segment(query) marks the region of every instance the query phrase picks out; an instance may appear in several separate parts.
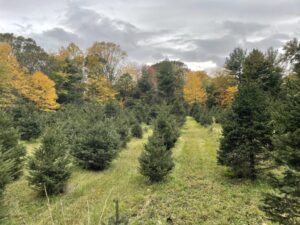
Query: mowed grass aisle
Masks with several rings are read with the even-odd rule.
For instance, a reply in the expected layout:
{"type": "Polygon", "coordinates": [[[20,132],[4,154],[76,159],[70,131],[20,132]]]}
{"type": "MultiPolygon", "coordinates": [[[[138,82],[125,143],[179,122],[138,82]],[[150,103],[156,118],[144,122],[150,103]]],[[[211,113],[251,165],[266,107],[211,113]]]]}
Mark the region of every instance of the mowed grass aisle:
{"type": "Polygon", "coordinates": [[[8,225],[19,224],[54,224],[71,225],[88,224],[92,225],[107,221],[108,217],[112,216],[114,211],[113,199],[119,199],[122,213],[127,215],[130,219],[130,224],[183,224],[232,225],[236,224],[246,225],[270,224],[258,209],[262,192],[267,190],[268,186],[260,180],[254,183],[233,180],[228,177],[226,169],[216,164],[216,153],[221,133],[220,127],[216,125],[210,128],[203,128],[192,119],[188,117],[186,123],[182,129],[180,138],[176,146],[173,150],[176,167],[169,178],[163,183],[151,185],[138,172],[138,158],[151,131],[147,132],[142,140],[133,139],[120,154],[109,169],[102,172],[89,172],[77,169],[73,173],[68,185],[67,192],[63,195],[50,198],[50,205],[45,199],[37,197],[34,191],[28,188],[26,181],[22,179],[8,186],[5,199],[6,206],[9,216],[4,223],[8,225]]]}

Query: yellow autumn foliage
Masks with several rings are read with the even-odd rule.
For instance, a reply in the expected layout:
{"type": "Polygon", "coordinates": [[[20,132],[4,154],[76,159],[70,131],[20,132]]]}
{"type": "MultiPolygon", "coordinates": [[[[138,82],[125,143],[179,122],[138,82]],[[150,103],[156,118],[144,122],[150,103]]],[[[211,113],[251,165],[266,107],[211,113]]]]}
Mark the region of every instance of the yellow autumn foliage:
{"type": "Polygon", "coordinates": [[[189,72],[186,74],[186,78],[185,83],[183,89],[183,93],[185,101],[189,104],[198,103],[202,104],[206,102],[207,98],[207,95],[205,89],[203,88],[203,84],[204,72],[200,71],[195,71],[197,72],[189,72]]]}
{"type": "Polygon", "coordinates": [[[231,86],[229,87],[221,94],[220,99],[220,105],[223,107],[225,107],[231,104],[233,100],[235,95],[238,90],[237,86],[231,86]]]}
{"type": "Polygon", "coordinates": [[[26,93],[24,93],[27,98],[36,104],[38,108],[45,111],[49,111],[57,109],[59,105],[58,105],[56,101],[58,97],[57,96],[55,86],[55,82],[51,80],[48,76],[41,72],[35,72],[31,77],[29,81],[29,83],[30,87],[27,89],[26,93]]]}
{"type": "Polygon", "coordinates": [[[22,94],[26,88],[26,80],[24,72],[21,69],[15,57],[12,52],[12,49],[10,45],[6,43],[0,43],[0,107],[10,107],[14,104],[16,99],[18,95],[22,94]]]}
{"type": "Polygon", "coordinates": [[[114,99],[115,97],[118,93],[113,89],[111,84],[109,80],[104,76],[92,76],[87,80],[86,87],[87,85],[86,98],[93,101],[102,102],[100,103],[105,102],[111,99],[114,99]]]}

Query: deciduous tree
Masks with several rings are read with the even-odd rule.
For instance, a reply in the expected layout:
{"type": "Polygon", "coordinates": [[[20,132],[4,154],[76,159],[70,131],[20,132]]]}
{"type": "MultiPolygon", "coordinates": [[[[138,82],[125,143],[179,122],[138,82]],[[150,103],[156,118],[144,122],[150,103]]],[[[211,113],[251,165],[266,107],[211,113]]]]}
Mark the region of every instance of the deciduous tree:
{"type": "Polygon", "coordinates": [[[28,99],[36,104],[38,108],[45,111],[49,111],[54,110],[58,108],[58,105],[56,101],[57,100],[57,96],[55,86],[55,84],[48,76],[41,72],[35,72],[31,77],[29,83],[30,86],[26,89],[25,95],[28,99]]]}
{"type": "Polygon", "coordinates": [[[197,103],[203,104],[206,102],[207,98],[206,92],[204,88],[203,87],[203,78],[206,74],[203,73],[205,72],[199,71],[197,72],[191,72],[187,73],[185,83],[183,89],[183,95],[186,102],[190,105],[197,103]]]}

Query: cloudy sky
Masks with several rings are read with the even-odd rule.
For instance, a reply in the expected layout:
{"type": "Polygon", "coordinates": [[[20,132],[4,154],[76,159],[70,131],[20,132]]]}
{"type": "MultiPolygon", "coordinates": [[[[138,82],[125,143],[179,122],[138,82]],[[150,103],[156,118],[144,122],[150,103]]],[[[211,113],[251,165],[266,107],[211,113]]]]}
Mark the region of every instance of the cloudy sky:
{"type": "Polygon", "coordinates": [[[223,64],[225,58],[233,48],[240,46],[247,49],[258,48],[265,50],[270,47],[280,48],[284,42],[294,37],[300,38],[300,0],[125,0],[53,0],[49,1],[35,0],[0,0],[0,32],[11,32],[21,35],[33,37],[46,50],[54,52],[61,46],[65,46],[70,42],[74,42],[82,48],[86,48],[96,41],[109,41],[117,43],[128,52],[130,60],[140,63],[151,63],[165,58],[183,60],[192,69],[210,69],[223,64]]]}

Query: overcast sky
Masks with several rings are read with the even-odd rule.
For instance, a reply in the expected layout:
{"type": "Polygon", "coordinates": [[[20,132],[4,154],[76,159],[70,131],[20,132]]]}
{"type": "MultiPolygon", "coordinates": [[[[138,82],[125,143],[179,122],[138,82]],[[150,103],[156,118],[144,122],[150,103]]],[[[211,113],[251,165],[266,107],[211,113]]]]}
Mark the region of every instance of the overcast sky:
{"type": "Polygon", "coordinates": [[[74,42],[84,49],[91,45],[95,41],[110,41],[119,44],[128,53],[130,60],[142,63],[151,63],[167,58],[180,60],[188,64],[190,68],[195,69],[199,68],[208,69],[222,65],[226,56],[237,46],[249,49],[258,48],[264,50],[270,47],[280,48],[284,42],[294,37],[300,38],[300,0],[53,0],[49,1],[35,0],[0,0],[0,32],[9,32],[34,38],[38,43],[48,51],[54,52],[61,46],[65,46],[70,42],[74,42]]]}

